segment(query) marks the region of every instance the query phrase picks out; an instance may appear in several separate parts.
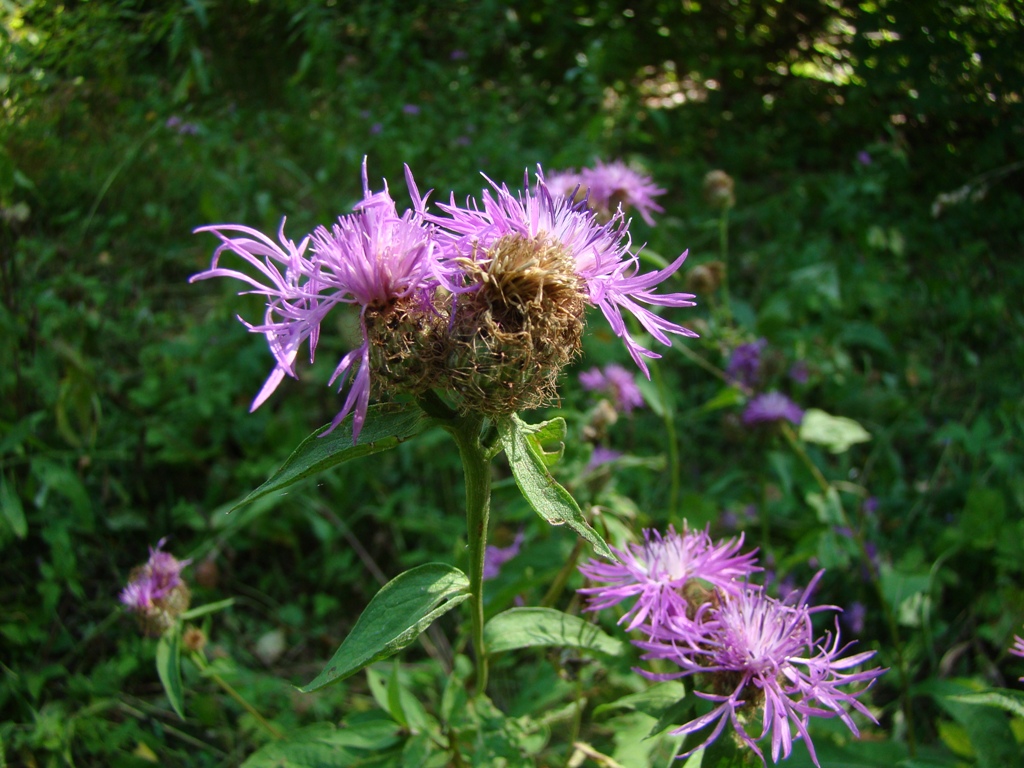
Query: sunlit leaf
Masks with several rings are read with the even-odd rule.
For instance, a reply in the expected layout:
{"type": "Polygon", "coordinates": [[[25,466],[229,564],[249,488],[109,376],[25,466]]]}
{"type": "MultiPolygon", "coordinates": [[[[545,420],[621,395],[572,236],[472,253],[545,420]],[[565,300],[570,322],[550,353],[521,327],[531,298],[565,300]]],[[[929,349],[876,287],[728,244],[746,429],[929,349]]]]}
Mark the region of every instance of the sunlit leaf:
{"type": "Polygon", "coordinates": [[[493,617],[484,627],[485,645],[489,652],[494,653],[520,648],[549,646],[578,648],[610,655],[620,655],[626,646],[621,640],[611,637],[594,625],[580,618],[554,609],[535,607],[509,609],[493,617]]]}
{"type": "Polygon", "coordinates": [[[324,670],[310,683],[299,690],[310,692],[345,678],[374,662],[391,656],[412,643],[433,621],[465,600],[469,597],[469,578],[456,568],[440,563],[429,563],[402,573],[383,587],[373,598],[324,670]]]}
{"type": "Polygon", "coordinates": [[[501,441],[517,484],[526,499],[537,513],[552,525],[567,524],[592,545],[597,553],[609,559],[614,558],[605,541],[587,522],[579,506],[565,488],[558,483],[548,470],[540,450],[528,437],[527,427],[514,413],[511,417],[500,419],[497,424],[501,441]]]}
{"type": "Polygon", "coordinates": [[[365,422],[357,440],[352,439],[352,419],[347,419],[333,431],[326,435],[328,427],[323,427],[304,440],[274,475],[235,506],[232,511],[271,493],[282,490],[304,479],[350,460],[390,449],[422,431],[431,421],[416,405],[377,404],[368,409],[365,422]]]}

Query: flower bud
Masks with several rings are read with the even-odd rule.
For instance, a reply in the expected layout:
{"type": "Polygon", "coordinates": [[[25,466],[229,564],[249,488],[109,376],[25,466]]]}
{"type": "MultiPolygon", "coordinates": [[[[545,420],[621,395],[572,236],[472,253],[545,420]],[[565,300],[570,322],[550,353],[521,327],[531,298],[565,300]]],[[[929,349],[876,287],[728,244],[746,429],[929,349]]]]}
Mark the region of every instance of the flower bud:
{"type": "Polygon", "coordinates": [[[734,181],[728,174],[721,170],[711,170],[705,176],[703,182],[703,191],[706,202],[712,207],[718,209],[729,209],[735,205],[734,186],[734,181]]]}

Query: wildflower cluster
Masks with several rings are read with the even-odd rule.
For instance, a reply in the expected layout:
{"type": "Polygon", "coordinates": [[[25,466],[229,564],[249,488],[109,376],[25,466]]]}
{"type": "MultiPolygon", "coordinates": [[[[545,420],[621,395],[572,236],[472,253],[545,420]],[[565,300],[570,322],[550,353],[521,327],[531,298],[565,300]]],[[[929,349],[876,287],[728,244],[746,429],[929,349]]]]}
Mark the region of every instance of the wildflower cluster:
{"type": "Polygon", "coordinates": [[[330,381],[349,392],[331,428],[353,413],[353,437],[363,428],[370,396],[444,390],[459,410],[497,415],[542,405],[553,399],[558,374],[579,352],[587,306],[598,306],[637,365],[647,374],[646,359],[660,357],[633,337],[625,322],[627,312],[658,342],[671,346],[670,335],[695,336],[690,330],[662,318],[647,306],[694,306],[691,293],[656,293],[656,288],[679,269],[687,253],[662,270],[641,274],[624,215],[618,208],[604,221],[586,204],[552,192],[540,167],[533,188],[526,177],[518,193],[491,181],[479,199],[437,205],[440,213],[430,213],[408,167],[405,178],[414,204],[400,214],[386,184],[381,192],[371,191],[363,162],[364,199],[330,228],[320,227],[297,243],[285,237],[283,222],[276,241],[251,228],[229,223],[198,228],[221,238],[210,268],[191,278],[230,277],[241,281],[267,301],[263,323],[246,324],[250,331],[265,335],[276,365],[253,403],[254,410],[270,396],[285,376],[297,377],[295,364],[300,348],[307,343],[312,362],[325,317],[339,303],[358,306],[362,344],[342,357],[330,381]],[[227,252],[242,258],[258,276],[219,265],[227,252]]]}
{"type": "Polygon", "coordinates": [[[180,561],[161,549],[166,542],[165,538],[159,541],[155,547],[151,547],[149,561],[131,570],[129,582],[120,594],[120,600],[127,610],[137,614],[141,628],[147,635],[158,636],[174,625],[180,615],[188,609],[191,597],[189,588],[181,578],[181,571],[189,564],[190,560],[180,561]]]}
{"type": "Polygon", "coordinates": [[[794,740],[804,739],[815,765],[819,765],[808,731],[810,717],[838,717],[857,736],[858,731],[850,710],[876,720],[858,698],[884,670],[851,671],[872,658],[874,651],[842,656],[847,647],[840,644],[839,627],[816,638],[811,622],[811,614],[838,609],[831,606],[808,606],[808,598],[821,575],[820,571],[804,591],[776,600],[746,579],[756,571],[755,552],[741,553],[743,537],[715,543],[706,532],[684,529],[680,534],[673,527],[663,536],[655,531],[644,531],[644,544],[614,551],[620,562],[612,564],[592,560],[579,568],[596,586],[585,588],[591,610],[605,609],[635,598],[620,620],[645,636],[634,643],[645,651],[644,660],[665,659],[680,667],[680,671],[666,674],[644,673],[653,679],[668,679],[695,675],[709,692],[698,691],[695,695],[712,703],[714,708],[677,728],[673,735],[688,735],[712,728],[704,740],[683,755],[689,755],[717,738],[729,722],[739,740],[765,761],[759,742],[770,734],[772,762],[790,756],[794,740]],[[841,690],[844,685],[867,683],[853,692],[841,690]]]}

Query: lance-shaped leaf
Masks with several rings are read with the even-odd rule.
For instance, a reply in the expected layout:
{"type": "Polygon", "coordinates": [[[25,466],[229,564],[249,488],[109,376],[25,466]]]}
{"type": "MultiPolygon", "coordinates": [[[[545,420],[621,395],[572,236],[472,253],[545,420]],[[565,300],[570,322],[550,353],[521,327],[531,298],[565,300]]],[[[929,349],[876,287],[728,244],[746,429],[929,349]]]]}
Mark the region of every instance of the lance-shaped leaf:
{"type": "Polygon", "coordinates": [[[377,404],[368,409],[365,422],[357,440],[352,439],[352,419],[347,419],[330,434],[324,434],[330,427],[322,427],[304,440],[275,474],[229,511],[233,511],[268,494],[282,490],[306,478],[349,460],[390,449],[425,429],[432,420],[414,404],[377,404]]]}
{"type": "Polygon", "coordinates": [[[514,414],[496,422],[502,444],[517,484],[526,499],[537,513],[552,525],[566,524],[591,544],[599,555],[614,560],[614,556],[601,536],[587,522],[580,508],[569,492],[557,482],[548,470],[543,452],[526,425],[514,414]]]}
{"type": "Polygon", "coordinates": [[[538,607],[511,608],[495,616],[485,625],[484,634],[485,646],[490,654],[519,648],[545,646],[571,647],[613,655],[620,655],[625,647],[623,642],[606,634],[602,630],[578,617],[554,609],[538,607]]]}
{"type": "Polygon", "coordinates": [[[413,642],[433,621],[470,597],[468,577],[458,569],[441,563],[429,563],[402,573],[383,587],[373,598],[324,670],[310,683],[299,690],[310,692],[349,676],[370,664],[393,655],[413,642]]]}
{"type": "Polygon", "coordinates": [[[184,709],[184,698],[180,660],[181,625],[177,624],[172,628],[163,634],[158,641],[156,652],[156,664],[159,677],[172,707],[182,720],[185,720],[184,709]]]}

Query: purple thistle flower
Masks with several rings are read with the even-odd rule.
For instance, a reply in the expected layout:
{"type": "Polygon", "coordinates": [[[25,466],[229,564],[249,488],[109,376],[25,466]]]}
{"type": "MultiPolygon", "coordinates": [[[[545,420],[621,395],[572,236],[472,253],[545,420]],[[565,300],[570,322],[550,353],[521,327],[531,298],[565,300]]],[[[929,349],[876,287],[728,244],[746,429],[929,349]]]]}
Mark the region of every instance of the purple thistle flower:
{"type": "Polygon", "coordinates": [[[418,105],[414,104],[405,104],[402,109],[405,114],[412,115],[417,115],[421,113],[421,109],[418,105]]]}
{"type": "MultiPolygon", "coordinates": [[[[328,312],[339,304],[359,305],[363,344],[343,357],[329,383],[339,382],[339,392],[352,375],[351,387],[342,408],[331,424],[333,430],[349,413],[353,413],[353,441],[357,438],[365,420],[371,386],[368,341],[365,315],[368,308],[385,308],[398,299],[414,299],[429,308],[431,292],[441,271],[435,244],[418,214],[410,211],[399,217],[387,188],[375,194],[369,191],[365,158],[363,165],[364,200],[356,206],[356,213],[341,217],[330,231],[321,226],[297,246],[280,232],[281,247],[256,230],[238,225],[210,225],[195,231],[211,231],[221,239],[210,269],[193,276],[192,281],[216,277],[233,277],[251,285],[251,293],[267,296],[267,308],[263,325],[244,324],[250,331],[264,334],[277,364],[250,407],[254,411],[271,395],[286,375],[297,378],[294,365],[299,348],[308,339],[312,363],[318,341],[321,323],[328,312]],[[260,272],[267,285],[241,272],[219,267],[219,258],[224,251],[235,253],[260,272]],[[224,232],[241,232],[248,237],[230,238],[224,232]]],[[[420,210],[423,206],[411,174],[406,167],[406,180],[420,210]]]]}
{"type": "Polygon", "coordinates": [[[706,531],[690,531],[685,526],[682,535],[670,526],[665,536],[652,529],[644,530],[644,544],[629,544],[627,550],[611,549],[620,562],[610,563],[592,560],[580,566],[580,571],[589,579],[603,585],[578,590],[590,597],[589,609],[597,611],[636,597],[637,601],[619,621],[630,620],[627,629],[631,630],[646,622],[655,629],[673,617],[687,624],[687,598],[683,593],[688,581],[699,580],[726,593],[738,592],[743,588],[739,581],[759,569],[754,564],[756,551],[737,555],[743,544],[743,536],[714,544],[706,531]]]}
{"type": "Polygon", "coordinates": [[[160,540],[155,547],[150,547],[150,556],[148,561],[133,572],[132,578],[120,594],[120,601],[132,612],[143,612],[153,607],[154,601],[167,597],[172,590],[183,583],[180,575],[183,568],[190,564],[191,560],[180,561],[168,553],[162,551],[162,547],[167,541],[166,537],[160,540]]]}
{"type": "Polygon", "coordinates": [[[581,175],[572,169],[552,172],[545,176],[544,183],[551,195],[555,197],[560,196],[575,200],[581,199],[587,194],[587,189],[582,180],[581,175]]]}
{"type": "Polygon", "coordinates": [[[625,208],[634,208],[648,225],[655,225],[650,212],[662,212],[663,208],[654,201],[654,197],[664,194],[665,190],[656,186],[650,177],[642,174],[631,168],[621,161],[616,161],[607,164],[597,161],[594,168],[583,168],[580,173],[580,180],[584,188],[589,188],[590,205],[611,215],[621,206],[625,208]]]}
{"type": "Polygon", "coordinates": [[[803,418],[803,410],[787,397],[776,390],[753,397],[747,405],[742,415],[742,422],[748,426],[765,423],[772,423],[784,420],[788,420],[795,425],[799,425],[803,418]]]}
{"type": "Polygon", "coordinates": [[[633,374],[618,364],[610,364],[605,366],[603,370],[595,367],[578,375],[580,382],[585,390],[601,392],[610,396],[616,409],[623,413],[630,413],[636,408],[643,407],[645,403],[643,396],[634,379],[633,374]]]}
{"type": "MultiPolygon", "coordinates": [[[[1014,646],[1007,650],[1009,653],[1020,657],[1024,657],[1024,638],[1014,635],[1014,646]]],[[[1024,683],[1024,677],[1020,677],[1019,681],[1024,683]]]]}
{"type": "Polygon", "coordinates": [[[852,633],[859,636],[864,630],[867,610],[864,604],[855,600],[843,614],[842,618],[843,622],[852,633]]]}
{"type": "Polygon", "coordinates": [[[737,346],[732,352],[726,367],[726,375],[732,381],[747,387],[753,387],[759,382],[761,370],[761,354],[767,346],[767,339],[761,338],[755,341],[737,346]]]}
{"type": "Polygon", "coordinates": [[[499,575],[502,567],[510,560],[517,556],[524,539],[524,535],[521,530],[516,535],[511,545],[503,548],[491,545],[485,547],[485,553],[483,573],[483,579],[487,580],[495,578],[499,575]]]}
{"type": "Polygon", "coordinates": [[[666,658],[684,668],[680,673],[650,676],[662,679],[701,673],[711,679],[718,692],[694,694],[717,704],[714,709],[673,731],[673,736],[695,733],[715,724],[708,738],[680,757],[687,756],[715,740],[729,721],[742,741],[766,762],[758,742],[770,733],[772,762],[790,756],[793,741],[803,739],[815,764],[820,766],[807,729],[811,717],[839,717],[856,737],[860,734],[851,716],[850,708],[877,722],[865,706],[856,699],[886,670],[877,668],[860,672],[846,672],[874,657],[873,650],[840,658],[847,646],[840,646],[839,628],[815,640],[810,615],[823,610],[836,610],[829,606],[807,607],[806,599],[820,577],[820,572],[794,602],[788,603],[768,597],[760,590],[748,589],[732,594],[721,594],[719,604],[706,610],[701,623],[702,636],[695,641],[691,630],[677,639],[662,631],[650,642],[639,644],[648,651],[646,658],[666,658]],[[760,713],[761,731],[756,738],[747,732],[744,723],[755,710],[760,713]],[[842,691],[839,687],[860,682],[869,683],[855,692],[842,691]]]}
{"type": "Polygon", "coordinates": [[[594,447],[590,458],[586,467],[588,471],[592,471],[603,465],[616,460],[624,455],[623,452],[603,446],[599,445],[594,447]]]}
{"type": "MultiPolygon", "coordinates": [[[[448,217],[427,216],[430,220],[443,228],[439,235],[450,259],[478,258],[503,237],[516,236],[526,239],[551,241],[561,246],[575,263],[577,276],[582,279],[591,304],[599,307],[617,336],[622,338],[632,358],[649,378],[649,373],[644,359],[661,357],[634,341],[626,326],[622,310],[630,312],[655,339],[666,346],[672,346],[668,334],[696,337],[692,331],[663,319],[642,304],[677,307],[695,306],[692,294],[655,294],[655,287],[677,271],[687,256],[686,251],[665,269],[640,275],[639,257],[630,251],[628,223],[620,212],[603,226],[584,205],[550,193],[538,166],[538,187],[532,192],[526,178],[517,198],[505,185],[499,186],[488,179],[493,188],[482,193],[482,207],[472,200],[465,208],[457,206],[453,197],[448,205],[438,205],[448,217]]],[[[445,286],[458,290],[467,290],[456,286],[445,286]]]]}

